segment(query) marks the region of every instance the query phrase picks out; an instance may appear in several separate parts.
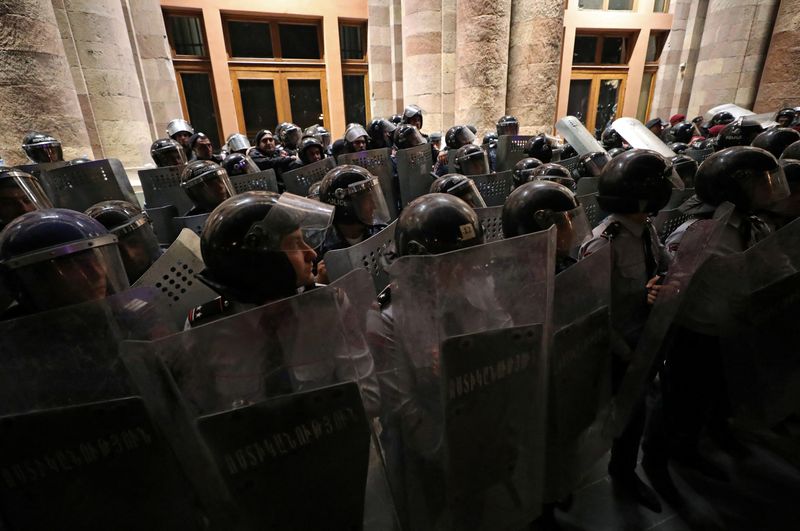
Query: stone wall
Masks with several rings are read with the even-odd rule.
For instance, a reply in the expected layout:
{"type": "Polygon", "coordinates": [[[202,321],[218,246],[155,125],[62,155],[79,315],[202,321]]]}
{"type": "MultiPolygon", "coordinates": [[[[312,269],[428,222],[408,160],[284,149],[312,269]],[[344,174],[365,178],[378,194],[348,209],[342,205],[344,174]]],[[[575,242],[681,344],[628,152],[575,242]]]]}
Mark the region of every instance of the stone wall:
{"type": "Polygon", "coordinates": [[[406,104],[417,103],[425,112],[423,129],[429,131],[442,130],[442,0],[402,0],[402,35],[403,96],[406,104]]]}
{"type": "Polygon", "coordinates": [[[372,116],[389,116],[395,113],[395,109],[392,55],[392,28],[390,15],[392,8],[391,3],[381,0],[370,0],[368,5],[369,13],[368,48],[370,88],[370,103],[372,116]]]}
{"type": "MultiPolygon", "coordinates": [[[[686,78],[680,67],[688,50],[688,44],[691,40],[691,34],[696,18],[691,15],[693,10],[696,14],[697,7],[701,4],[707,5],[707,0],[694,1],[690,0],[673,0],[670,4],[670,11],[673,15],[672,28],[663,48],[656,77],[656,85],[651,106],[650,116],[654,117],[658,116],[665,120],[673,114],[672,109],[677,105],[683,83],[686,78]]],[[[699,31],[702,36],[702,24],[699,31]]]]}
{"type": "Polygon", "coordinates": [[[793,107],[800,106],[800,85],[797,80],[800,73],[800,0],[782,0],[775,22],[771,43],[762,74],[754,111],[758,113],[775,111],[783,107],[793,107]]]}

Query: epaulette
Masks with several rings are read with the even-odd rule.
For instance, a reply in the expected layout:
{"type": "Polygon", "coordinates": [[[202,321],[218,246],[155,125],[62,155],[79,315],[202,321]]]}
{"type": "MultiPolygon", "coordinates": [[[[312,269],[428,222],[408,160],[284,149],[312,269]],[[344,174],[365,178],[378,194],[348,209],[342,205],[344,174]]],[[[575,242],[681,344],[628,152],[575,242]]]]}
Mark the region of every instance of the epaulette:
{"type": "Polygon", "coordinates": [[[607,226],[602,232],[601,237],[609,241],[613,240],[619,233],[621,229],[621,223],[617,221],[614,221],[607,226]]]}
{"type": "Polygon", "coordinates": [[[197,326],[232,311],[232,306],[230,302],[221,296],[202,305],[192,308],[188,314],[188,322],[191,327],[197,326]]]}
{"type": "Polygon", "coordinates": [[[391,303],[391,286],[388,286],[382,290],[378,295],[377,300],[379,305],[383,310],[387,305],[391,303]]]}

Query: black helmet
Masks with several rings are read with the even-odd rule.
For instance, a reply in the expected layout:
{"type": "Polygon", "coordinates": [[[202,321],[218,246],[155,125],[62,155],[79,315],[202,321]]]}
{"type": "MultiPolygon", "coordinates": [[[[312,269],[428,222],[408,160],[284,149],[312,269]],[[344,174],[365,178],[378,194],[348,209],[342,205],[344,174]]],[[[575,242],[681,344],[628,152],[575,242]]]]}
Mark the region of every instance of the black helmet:
{"type": "Polygon", "coordinates": [[[0,231],[14,219],[28,212],[41,209],[54,208],[51,202],[37,178],[16,168],[0,166],[0,231]]]}
{"type": "Polygon", "coordinates": [[[469,144],[463,146],[457,150],[454,165],[457,172],[464,175],[484,175],[490,172],[489,164],[486,154],[482,148],[473,144],[469,144]]]}
{"type": "Polygon", "coordinates": [[[591,227],[583,208],[578,202],[573,192],[560,184],[550,181],[532,181],[517,188],[507,197],[502,210],[502,225],[504,238],[508,238],[545,230],[554,225],[557,227],[557,253],[561,256],[567,256],[574,252],[583,241],[591,232],[591,227]]]}
{"type": "Polygon", "coordinates": [[[601,137],[601,141],[605,149],[609,149],[623,146],[623,140],[621,136],[614,128],[608,127],[603,132],[601,137]]]}
{"type": "Polygon", "coordinates": [[[29,159],[35,163],[46,163],[63,161],[63,155],[61,143],[53,137],[47,134],[36,132],[31,132],[25,136],[22,143],[22,147],[29,159]]]}
{"type": "MultiPolygon", "coordinates": [[[[689,149],[689,145],[687,143],[677,142],[673,142],[668,144],[668,148],[672,151],[677,154],[681,154],[685,152],[685,151],[689,149]]],[[[621,148],[617,148],[609,151],[609,154],[612,158],[618,154],[626,150],[616,151],[616,150],[621,148]],[[614,153],[612,154],[612,150],[614,153]]]]}
{"type": "Polygon", "coordinates": [[[487,145],[494,148],[497,144],[499,139],[497,132],[491,132],[491,131],[484,134],[482,141],[482,145],[487,145]]]}
{"type": "Polygon", "coordinates": [[[232,153],[223,160],[221,165],[225,170],[228,176],[227,177],[246,174],[256,173],[260,170],[251,157],[240,153],[232,153]]]}
{"type": "Polygon", "coordinates": [[[190,137],[189,142],[189,147],[193,149],[198,141],[203,140],[209,140],[210,143],[210,139],[209,138],[205,133],[201,132],[196,132],[190,137]]]}
{"type": "Polygon", "coordinates": [[[235,194],[233,187],[225,170],[217,164],[211,161],[193,161],[186,165],[181,174],[181,186],[185,191],[187,195],[199,209],[210,211],[222,202],[235,194]]]}
{"type": "Polygon", "coordinates": [[[454,195],[437,193],[420,196],[404,208],[397,222],[395,236],[398,255],[438,254],[457,250],[484,243],[484,231],[476,213],[468,204],[454,195]]]}
{"type": "Polygon", "coordinates": [[[186,153],[182,145],[175,140],[169,138],[156,140],[152,145],[150,151],[151,156],[157,167],[165,167],[185,164],[187,162],[186,153]]]}
{"type": "Polygon", "coordinates": [[[129,285],[117,246],[117,237],[110,233],[102,224],[82,213],[67,209],[51,208],[28,212],[12,220],[0,234],[0,269],[6,287],[20,305],[31,311],[42,311],[103,298],[127,289],[129,285]]]}
{"type": "Polygon", "coordinates": [[[325,156],[324,147],[315,136],[304,136],[302,139],[298,147],[298,156],[304,164],[308,164],[322,160],[325,156]],[[313,160],[309,151],[312,147],[318,149],[319,157],[313,160]]]}
{"type": "Polygon", "coordinates": [[[800,160],[800,141],[796,141],[789,145],[783,152],[780,158],[783,159],[789,159],[800,160]]]}
{"type": "Polygon", "coordinates": [[[765,131],[754,138],[751,144],[752,146],[764,149],[768,151],[777,158],[780,158],[784,150],[792,144],[800,139],[800,133],[790,128],[773,127],[765,131]]]}
{"type": "Polygon", "coordinates": [[[562,185],[574,192],[576,189],[576,183],[569,170],[565,167],[557,163],[546,163],[534,169],[533,175],[536,179],[552,181],[562,185]]]}
{"type": "Polygon", "coordinates": [[[671,163],[654,151],[641,149],[632,149],[616,157],[606,164],[599,179],[597,200],[601,209],[610,213],[653,213],[662,209],[670,200],[673,183],[681,188],[683,184],[676,181],[671,163]]]}
{"type": "Polygon", "coordinates": [[[389,121],[396,125],[400,125],[403,121],[403,117],[399,114],[395,114],[390,117],[389,121]]]}
{"type": "Polygon", "coordinates": [[[321,181],[316,181],[309,186],[308,191],[306,197],[315,200],[320,201],[320,191],[321,181]]]}
{"type": "Polygon", "coordinates": [[[519,129],[519,123],[516,117],[510,115],[506,115],[497,120],[496,126],[497,136],[511,135],[518,135],[519,129]]]}
{"type": "Polygon", "coordinates": [[[331,135],[329,131],[323,126],[317,124],[307,127],[304,131],[304,136],[314,136],[320,143],[325,150],[330,146],[331,142],[331,135]]]}
{"type": "Polygon", "coordinates": [[[755,138],[764,131],[760,123],[754,120],[747,118],[741,117],[726,125],[716,138],[716,149],[723,149],[739,145],[750,145],[755,138]]]}
{"type": "Polygon", "coordinates": [[[295,150],[302,137],[302,130],[296,124],[283,122],[279,127],[277,132],[280,143],[289,149],[295,150]]]}
{"type": "Polygon", "coordinates": [[[545,135],[538,135],[530,139],[526,145],[525,150],[526,156],[538,159],[544,163],[552,162],[552,145],[545,135]]]}
{"type": "Polygon", "coordinates": [[[530,157],[519,160],[515,165],[513,169],[512,178],[514,183],[514,187],[517,187],[534,179],[534,170],[543,164],[541,160],[531,157],[530,157]]]}
{"type": "Polygon", "coordinates": [[[686,122],[681,122],[670,128],[668,134],[670,138],[673,142],[689,143],[694,135],[694,129],[693,124],[686,122]]]}
{"type": "Polygon", "coordinates": [[[574,147],[567,143],[564,143],[561,149],[560,156],[560,160],[564,160],[575,157],[578,155],[574,147]]]}
{"type": "Polygon", "coordinates": [[[612,159],[607,152],[592,152],[583,155],[580,157],[577,171],[580,177],[599,177],[607,163],[612,159]]]}
{"type": "Polygon", "coordinates": [[[436,179],[431,185],[429,193],[445,193],[457,196],[468,204],[471,208],[483,208],[487,206],[473,180],[466,176],[454,173],[450,173],[436,179]]]}
{"type": "Polygon", "coordinates": [[[416,127],[408,124],[402,124],[396,128],[394,132],[394,144],[397,149],[405,149],[417,146],[426,143],[425,139],[416,127]]]}
{"type": "Polygon", "coordinates": [[[273,299],[294,295],[298,287],[312,283],[311,270],[316,254],[312,251],[321,244],[330,225],[333,211],[330,206],[288,193],[280,195],[272,192],[254,191],[240,194],[221,203],[208,217],[201,236],[201,254],[207,269],[201,275],[205,281],[241,302],[260,304],[273,299]],[[286,253],[296,251],[303,252],[302,264],[293,265],[286,253]],[[299,229],[303,237],[286,238],[299,229]],[[298,276],[298,267],[303,267],[302,276],[298,276]]]}
{"type": "Polygon", "coordinates": [[[739,209],[745,212],[751,212],[765,208],[772,203],[789,195],[788,186],[784,173],[773,155],[760,148],[748,146],[737,146],[719,151],[708,158],[700,165],[695,178],[696,195],[704,202],[716,206],[725,201],[731,202],[739,209]]]}
{"type": "Polygon", "coordinates": [[[381,118],[371,120],[367,128],[368,133],[371,140],[371,147],[375,149],[391,147],[393,143],[393,134],[397,127],[388,120],[381,118]]]}
{"type": "Polygon", "coordinates": [[[363,137],[365,144],[365,149],[368,149],[369,135],[362,125],[353,123],[346,128],[344,139],[348,152],[356,152],[357,150],[354,145],[354,142],[363,137]]]}
{"type": "Polygon", "coordinates": [[[320,201],[335,206],[334,222],[348,224],[361,223],[367,226],[376,226],[387,225],[390,220],[388,209],[377,177],[373,176],[368,170],[359,166],[351,165],[340,165],[329,171],[322,180],[320,187],[320,201]]]}
{"type": "Polygon", "coordinates": [[[797,114],[794,108],[783,108],[777,112],[774,120],[782,127],[787,127],[793,123],[795,119],[797,114]]]}
{"type": "Polygon", "coordinates": [[[129,282],[133,283],[143,275],[147,270],[161,255],[161,251],[158,240],[153,230],[148,217],[139,207],[125,201],[115,200],[99,202],[86,210],[85,214],[100,222],[113,234],[117,236],[120,253],[129,282]]]}
{"type": "Polygon", "coordinates": [[[466,125],[457,125],[450,128],[445,135],[445,142],[448,148],[456,150],[465,145],[473,143],[475,139],[475,135],[466,125]]]}
{"type": "Polygon", "coordinates": [[[698,169],[698,163],[694,160],[686,155],[682,154],[679,154],[672,158],[672,164],[676,172],[687,188],[694,187],[694,181],[696,173],[698,169]]]}
{"type": "Polygon", "coordinates": [[[782,159],[779,162],[783,170],[790,192],[789,196],[775,202],[769,206],[769,211],[773,212],[790,219],[794,219],[800,216],[800,160],[790,159],[782,159]]]}
{"type": "Polygon", "coordinates": [[[405,107],[402,117],[402,123],[409,123],[418,120],[419,124],[418,128],[421,129],[423,125],[423,111],[418,105],[412,104],[405,107]]]}
{"type": "Polygon", "coordinates": [[[720,111],[713,115],[709,123],[710,124],[709,128],[718,125],[726,125],[736,120],[733,114],[727,111],[720,111]]]}

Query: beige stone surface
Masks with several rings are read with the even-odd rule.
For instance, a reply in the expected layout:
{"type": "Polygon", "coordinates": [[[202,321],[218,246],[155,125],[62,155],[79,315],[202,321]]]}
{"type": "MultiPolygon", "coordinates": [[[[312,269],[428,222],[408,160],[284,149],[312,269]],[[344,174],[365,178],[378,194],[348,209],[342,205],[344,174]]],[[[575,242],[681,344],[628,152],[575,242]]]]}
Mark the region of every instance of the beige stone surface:
{"type": "Polygon", "coordinates": [[[23,136],[32,130],[50,133],[62,142],[65,157],[72,158],[85,154],[92,155],[89,138],[83,122],[80,106],[61,39],[53,7],[50,0],[4,0],[0,6],[0,110],[0,156],[9,164],[20,164],[28,161],[20,147],[23,136]]]}
{"type": "Polygon", "coordinates": [[[800,0],[782,0],[775,23],[770,46],[758,89],[755,108],[757,113],[775,111],[786,106],[800,106],[800,86],[798,86],[798,74],[800,74],[800,0]]]}

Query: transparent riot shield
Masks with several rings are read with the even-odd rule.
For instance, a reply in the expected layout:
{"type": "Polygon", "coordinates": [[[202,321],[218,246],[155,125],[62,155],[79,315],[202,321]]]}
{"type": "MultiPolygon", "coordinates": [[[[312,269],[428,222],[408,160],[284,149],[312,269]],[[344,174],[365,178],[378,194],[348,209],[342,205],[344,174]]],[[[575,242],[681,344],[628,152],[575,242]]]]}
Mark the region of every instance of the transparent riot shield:
{"type": "Polygon", "coordinates": [[[377,234],[357,244],[344,249],[333,250],[326,253],[324,259],[330,280],[335,280],[354,270],[363,268],[367,270],[373,281],[375,293],[380,293],[389,283],[389,276],[386,269],[394,253],[394,233],[396,222],[393,222],[377,234]]]}
{"type": "Polygon", "coordinates": [[[2,398],[0,415],[0,518],[8,529],[132,529],[198,530],[221,526],[223,521],[213,508],[220,495],[209,488],[207,482],[179,462],[116,353],[121,339],[152,339],[176,331],[168,323],[156,292],[136,288],[105,299],[0,323],[2,398]]]}
{"type": "Polygon", "coordinates": [[[605,247],[556,275],[553,315],[553,342],[549,360],[547,458],[546,472],[547,488],[545,496],[548,501],[561,501],[578,487],[593,466],[610,448],[612,440],[603,433],[603,425],[612,397],[612,377],[609,326],[611,255],[610,245],[605,247]]]}
{"type": "Polygon", "coordinates": [[[373,175],[379,179],[382,191],[391,215],[391,219],[396,219],[399,213],[398,204],[399,189],[391,157],[391,150],[388,148],[382,148],[353,153],[347,153],[338,156],[338,165],[348,164],[360,166],[366,169],[373,175]]]}
{"type": "Polygon", "coordinates": [[[329,157],[319,161],[305,165],[299,168],[282,173],[282,179],[287,192],[304,197],[308,196],[308,191],[311,185],[321,180],[329,171],[335,167],[336,163],[333,158],[329,157]]]}
{"type": "Polygon", "coordinates": [[[698,220],[689,226],[672,261],[658,297],[651,309],[645,327],[633,353],[632,360],[620,383],[611,408],[607,426],[610,434],[617,436],[625,427],[632,411],[652,376],[657,361],[660,357],[668,332],[686,297],[686,292],[703,279],[694,275],[713,255],[733,210],[733,205],[725,203],[717,209],[713,220],[698,220]]]}
{"type": "Polygon", "coordinates": [[[572,173],[576,172],[578,168],[580,160],[580,156],[572,157],[558,161],[558,163],[568,169],[572,173]]]}
{"type": "MultiPolygon", "coordinates": [[[[367,486],[381,479],[382,465],[377,454],[371,456],[370,428],[379,410],[379,392],[372,359],[361,332],[358,316],[366,314],[366,308],[353,307],[346,290],[336,286],[323,287],[221,319],[151,343],[126,344],[128,361],[155,359],[162,361],[195,422],[202,444],[252,529],[297,529],[392,529],[392,509],[377,510],[367,504],[387,499],[367,492],[367,486]],[[308,510],[308,498],[314,499],[314,511],[308,510]],[[364,525],[375,521],[374,528],[364,525]]],[[[371,285],[357,276],[347,284],[363,294],[355,299],[368,302],[371,285]]]]}
{"type": "Polygon", "coordinates": [[[249,191],[269,191],[277,193],[279,192],[276,175],[272,168],[254,173],[229,176],[232,186],[237,194],[249,191]]]}
{"type": "Polygon", "coordinates": [[[406,205],[416,198],[429,192],[430,186],[435,178],[432,174],[433,162],[430,144],[422,144],[411,148],[397,150],[396,158],[400,197],[402,205],[406,205]]]}
{"type": "Polygon", "coordinates": [[[72,209],[82,212],[98,202],[109,200],[124,200],[138,206],[138,201],[134,193],[125,171],[120,161],[116,159],[102,159],[74,165],[70,165],[49,170],[41,175],[41,180],[56,207],[72,209]]]}
{"type": "Polygon", "coordinates": [[[512,170],[502,172],[469,176],[474,182],[477,187],[487,206],[502,206],[506,199],[513,189],[513,183],[512,170]]]}
{"type": "Polygon", "coordinates": [[[513,169],[517,162],[527,157],[525,150],[526,145],[533,136],[527,135],[504,135],[499,137],[497,147],[497,154],[496,171],[500,172],[513,169]]]}
{"type": "Polygon", "coordinates": [[[184,228],[177,239],[151,267],[135,282],[134,287],[147,286],[159,291],[163,294],[173,323],[181,330],[190,310],[195,307],[206,303],[216,298],[218,294],[195,277],[205,268],[200,249],[200,238],[192,231],[184,228]]]}
{"type": "Polygon", "coordinates": [[[714,148],[706,148],[704,149],[688,149],[683,153],[689,157],[693,160],[700,164],[708,157],[715,153],[714,148]]]}
{"type": "Polygon", "coordinates": [[[209,217],[209,213],[200,214],[189,216],[179,216],[172,219],[173,223],[175,226],[175,231],[179,233],[186,229],[190,230],[199,236],[201,235],[206,221],[209,217]]]}
{"type": "Polygon", "coordinates": [[[669,209],[676,208],[680,207],[683,203],[695,194],[695,188],[686,188],[683,190],[673,189],[670,200],[664,208],[665,209],[669,209]]]}
{"type": "Polygon", "coordinates": [[[601,209],[597,201],[597,192],[577,196],[578,201],[583,207],[592,228],[597,226],[609,215],[601,209]]]}
{"type": "Polygon", "coordinates": [[[658,137],[635,118],[624,117],[616,120],[612,123],[612,127],[617,131],[630,146],[637,149],[646,149],[655,151],[668,160],[670,160],[677,155],[658,137]]]}
{"type": "Polygon", "coordinates": [[[183,165],[146,169],[138,172],[145,200],[145,208],[149,209],[173,205],[180,213],[189,211],[194,205],[180,185],[180,177],[183,165]]]}
{"type": "Polygon", "coordinates": [[[750,116],[756,114],[752,111],[744,108],[732,103],[722,104],[711,108],[704,113],[704,121],[707,122],[717,113],[725,111],[731,113],[735,119],[742,117],[750,116]]]}
{"type": "Polygon", "coordinates": [[[502,239],[503,238],[502,219],[502,214],[503,206],[497,206],[474,209],[484,230],[484,236],[487,243],[502,239]]]}
{"type": "Polygon", "coordinates": [[[604,152],[606,151],[602,146],[577,118],[573,116],[566,116],[556,122],[556,129],[575,150],[579,156],[594,152],[604,152]]]}
{"type": "Polygon", "coordinates": [[[542,498],[546,360],[553,286],[555,230],[550,230],[434,256],[406,256],[391,265],[392,303],[381,310],[376,352],[383,390],[382,439],[395,500],[405,529],[513,529],[523,527],[537,516],[542,498]]]}

